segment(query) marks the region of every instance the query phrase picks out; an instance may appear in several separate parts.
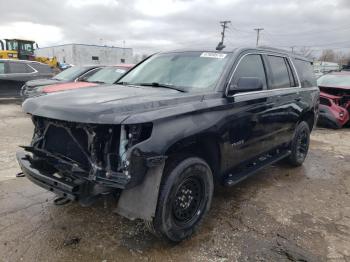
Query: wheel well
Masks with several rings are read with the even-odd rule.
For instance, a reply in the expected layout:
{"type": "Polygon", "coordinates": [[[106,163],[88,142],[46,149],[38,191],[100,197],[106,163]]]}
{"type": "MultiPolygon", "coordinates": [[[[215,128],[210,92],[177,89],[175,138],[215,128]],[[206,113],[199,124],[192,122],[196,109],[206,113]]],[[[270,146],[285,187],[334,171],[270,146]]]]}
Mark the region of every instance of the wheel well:
{"type": "Polygon", "coordinates": [[[219,179],[220,171],[220,166],[221,156],[219,143],[217,138],[213,135],[207,136],[202,136],[187,138],[177,142],[168,149],[166,153],[167,156],[170,156],[174,154],[189,154],[194,155],[201,158],[206,161],[209,166],[210,167],[215,179],[219,179]]]}
{"type": "Polygon", "coordinates": [[[315,122],[314,113],[309,111],[307,112],[306,113],[302,115],[301,121],[303,121],[307,122],[307,123],[309,127],[310,131],[312,130],[315,123],[314,124],[314,120],[315,122]]]}

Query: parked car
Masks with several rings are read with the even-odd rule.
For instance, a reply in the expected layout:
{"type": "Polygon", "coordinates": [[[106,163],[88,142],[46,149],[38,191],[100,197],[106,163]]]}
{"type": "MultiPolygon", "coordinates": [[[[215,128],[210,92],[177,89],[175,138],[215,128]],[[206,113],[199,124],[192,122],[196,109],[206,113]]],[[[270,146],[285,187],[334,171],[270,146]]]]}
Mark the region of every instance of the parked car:
{"type": "Polygon", "coordinates": [[[340,128],[348,124],[349,124],[350,104],[350,72],[344,71],[340,72],[336,72],[330,73],[319,78],[317,82],[321,92],[320,97],[320,114],[318,122],[319,125],[332,128],[340,128]]]}
{"type": "Polygon", "coordinates": [[[113,84],[134,65],[130,64],[121,64],[114,66],[107,66],[99,70],[87,78],[83,81],[56,84],[52,85],[39,87],[34,90],[31,94],[31,96],[36,96],[44,94],[56,92],[82,88],[87,87],[97,86],[103,84],[113,84]]]}
{"type": "Polygon", "coordinates": [[[97,71],[101,69],[103,66],[93,65],[91,66],[74,66],[67,69],[61,72],[53,77],[49,79],[38,79],[26,82],[25,85],[22,86],[20,94],[23,100],[36,94],[36,88],[61,83],[66,83],[71,82],[82,81],[86,79],[97,71]]]}
{"type": "Polygon", "coordinates": [[[118,88],[114,85],[73,90],[29,99],[23,103],[23,110],[32,116],[35,129],[32,143],[17,153],[17,159],[23,171],[31,181],[65,199],[76,200],[85,205],[91,204],[100,194],[115,193],[120,195],[116,212],[130,219],[143,219],[151,231],[160,237],[176,242],[191,236],[209,210],[213,194],[214,182],[227,186],[232,186],[270,164],[285,158],[292,166],[301,166],[309,149],[310,133],[318,116],[319,92],[313,73],[311,62],[305,58],[280,50],[264,48],[240,48],[232,51],[198,50],[178,51],[155,54],[133,68],[120,79],[118,88]]]}
{"type": "Polygon", "coordinates": [[[53,76],[52,69],[48,65],[41,63],[33,61],[16,60],[12,60],[0,59],[0,97],[4,98],[15,97],[13,98],[19,97],[21,87],[26,81],[41,78],[49,78],[53,76]]]}

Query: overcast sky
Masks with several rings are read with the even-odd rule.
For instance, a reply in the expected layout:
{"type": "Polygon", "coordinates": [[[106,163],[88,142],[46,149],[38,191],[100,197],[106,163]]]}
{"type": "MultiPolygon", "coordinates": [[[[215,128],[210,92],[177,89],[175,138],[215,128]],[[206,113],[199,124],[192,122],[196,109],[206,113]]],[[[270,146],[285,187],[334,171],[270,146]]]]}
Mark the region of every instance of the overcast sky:
{"type": "Polygon", "coordinates": [[[324,48],[336,48],[350,53],[350,0],[219,0],[215,1],[195,0],[58,0],[14,0],[8,1],[0,0],[0,7],[1,12],[0,21],[0,38],[13,38],[17,37],[36,40],[40,46],[69,43],[101,44],[106,45],[123,46],[124,39],[126,47],[132,47],[136,53],[150,53],[162,50],[190,47],[216,46],[220,37],[220,20],[229,20],[233,21],[227,32],[226,46],[245,45],[254,46],[256,34],[253,28],[258,27],[264,27],[261,37],[261,44],[287,48],[291,46],[309,46],[316,50],[324,48]]]}

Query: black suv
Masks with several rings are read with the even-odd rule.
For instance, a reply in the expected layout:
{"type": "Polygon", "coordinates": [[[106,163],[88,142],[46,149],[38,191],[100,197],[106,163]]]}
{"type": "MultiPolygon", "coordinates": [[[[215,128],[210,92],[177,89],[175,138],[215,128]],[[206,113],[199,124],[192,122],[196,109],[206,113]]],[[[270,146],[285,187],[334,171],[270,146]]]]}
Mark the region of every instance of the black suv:
{"type": "Polygon", "coordinates": [[[35,126],[34,136],[30,146],[24,146],[25,152],[17,152],[17,158],[23,171],[30,180],[66,199],[77,200],[84,205],[89,205],[101,193],[119,193],[117,212],[130,219],[142,218],[153,233],[172,241],[180,241],[192,234],[210,208],[215,183],[230,187],[269,164],[285,159],[293,166],[301,166],[307,154],[311,132],[318,116],[319,93],[313,74],[311,62],[306,59],[281,50],[269,49],[245,49],[219,52],[211,50],[166,52],[153,55],[132,69],[115,85],[71,91],[30,99],[23,104],[24,111],[32,115],[35,126]]]}
{"type": "Polygon", "coordinates": [[[24,83],[27,81],[40,78],[49,78],[54,75],[52,69],[48,65],[34,61],[14,60],[0,59],[0,97],[20,97],[20,90],[24,83]]]}

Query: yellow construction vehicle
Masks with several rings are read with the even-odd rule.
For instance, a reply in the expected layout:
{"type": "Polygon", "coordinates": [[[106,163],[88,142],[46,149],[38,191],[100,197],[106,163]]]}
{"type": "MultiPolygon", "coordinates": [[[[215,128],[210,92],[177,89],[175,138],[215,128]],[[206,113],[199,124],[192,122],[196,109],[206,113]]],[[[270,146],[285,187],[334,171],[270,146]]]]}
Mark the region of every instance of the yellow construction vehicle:
{"type": "Polygon", "coordinates": [[[2,39],[4,40],[0,40],[0,59],[14,59],[29,60],[41,62],[49,65],[50,67],[55,68],[58,66],[58,62],[56,58],[56,57],[51,58],[45,57],[36,57],[34,53],[34,46],[35,44],[37,48],[38,47],[35,41],[19,39],[2,39]]]}

